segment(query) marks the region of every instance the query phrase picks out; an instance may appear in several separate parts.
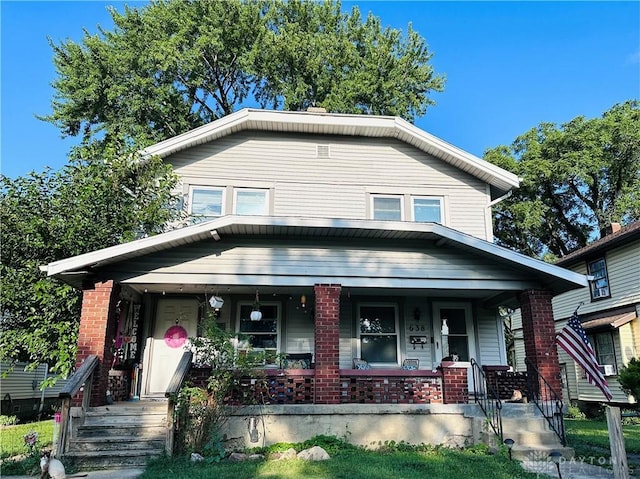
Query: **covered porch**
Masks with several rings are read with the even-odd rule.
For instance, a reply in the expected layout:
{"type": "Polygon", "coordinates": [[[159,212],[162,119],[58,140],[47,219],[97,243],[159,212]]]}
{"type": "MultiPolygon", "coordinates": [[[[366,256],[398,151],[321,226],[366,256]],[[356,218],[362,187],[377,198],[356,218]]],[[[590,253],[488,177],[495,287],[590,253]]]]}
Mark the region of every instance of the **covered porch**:
{"type": "Polygon", "coordinates": [[[312,365],[294,368],[264,363],[264,374],[270,385],[258,392],[250,380],[246,387],[272,404],[447,404],[468,402],[474,379],[469,372],[471,358],[483,365],[507,365],[500,306],[522,308],[527,355],[541,372],[560,389],[559,367],[555,348],[551,297],[561,292],[587,285],[586,277],[527,257],[438,224],[336,219],[225,216],[219,219],[53,263],[45,268],[48,273],[83,289],[83,305],[79,336],[78,364],[92,354],[101,361],[92,390],[91,404],[104,404],[116,370],[127,371],[131,382],[121,398],[163,397],[189,338],[198,336],[204,312],[213,296],[223,301],[217,317],[221,327],[249,338],[238,348],[285,354],[310,354],[312,365]],[[259,291],[262,317],[256,322],[250,317],[259,291]],[[354,359],[366,360],[372,369],[356,369],[354,359]],[[416,369],[402,369],[406,360],[416,360],[416,369]]]}

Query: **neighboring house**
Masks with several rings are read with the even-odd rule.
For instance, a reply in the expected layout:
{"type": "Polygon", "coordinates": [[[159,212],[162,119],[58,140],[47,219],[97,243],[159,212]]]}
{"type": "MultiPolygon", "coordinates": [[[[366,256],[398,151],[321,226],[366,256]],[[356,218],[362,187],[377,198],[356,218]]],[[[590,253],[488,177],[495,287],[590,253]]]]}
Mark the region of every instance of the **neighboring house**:
{"type": "MultiPolygon", "coordinates": [[[[575,290],[556,296],[553,301],[556,332],[561,331],[577,307],[580,318],[613,395],[612,402],[622,405],[636,402],[635,398],[623,392],[617,380],[618,371],[628,363],[631,358],[639,356],[640,344],[640,221],[624,227],[614,223],[604,237],[570,254],[555,263],[555,264],[592,277],[588,289],[575,290]]],[[[606,400],[600,390],[587,382],[583,369],[560,348],[559,355],[561,366],[564,398],[574,402],[602,402],[606,400]]],[[[519,313],[514,319],[516,369],[525,369],[524,362],[525,355],[519,313]]]]}
{"type": "Polygon", "coordinates": [[[179,174],[186,212],[194,217],[195,225],[52,263],[43,268],[48,274],[84,290],[77,363],[94,353],[102,362],[93,390],[93,404],[104,404],[114,344],[120,369],[134,368],[130,396],[163,397],[189,336],[197,336],[206,307],[214,295],[219,307],[218,323],[228,330],[249,336],[241,347],[270,354],[309,354],[312,360],[274,378],[291,377],[271,398],[274,402],[337,405],[343,403],[466,403],[474,385],[469,370],[471,358],[483,365],[507,365],[501,306],[524,307],[531,327],[529,357],[559,385],[558,357],[547,350],[554,337],[538,324],[552,326],[551,297],[588,286],[586,276],[521,255],[493,244],[491,207],[519,185],[518,177],[429,134],[397,117],[245,109],[146,149],[145,155],[159,155],[179,174]],[[460,360],[440,370],[441,360],[456,352],[460,360]],[[250,319],[255,299],[260,300],[261,320],[250,319]],[[373,369],[365,371],[354,369],[354,358],[366,361],[373,369]],[[417,365],[417,370],[402,369],[403,364],[417,365]],[[370,377],[380,378],[373,388],[370,377]]]}
{"type": "Polygon", "coordinates": [[[33,369],[29,369],[27,363],[19,363],[11,364],[7,362],[0,362],[0,377],[1,415],[15,416],[22,420],[32,418],[42,414],[50,414],[60,405],[59,392],[66,383],[66,379],[58,379],[53,386],[40,389],[43,382],[55,375],[49,373],[47,364],[41,364],[33,369]]]}

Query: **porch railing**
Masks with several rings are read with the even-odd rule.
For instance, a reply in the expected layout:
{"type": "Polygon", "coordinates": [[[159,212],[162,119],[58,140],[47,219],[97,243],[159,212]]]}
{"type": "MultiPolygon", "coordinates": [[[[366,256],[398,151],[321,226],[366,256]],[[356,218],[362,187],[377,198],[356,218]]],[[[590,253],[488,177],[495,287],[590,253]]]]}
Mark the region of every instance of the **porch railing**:
{"type": "Polygon", "coordinates": [[[503,442],[502,407],[502,402],[500,399],[499,394],[491,385],[487,380],[486,376],[481,366],[472,358],[470,362],[472,367],[473,379],[474,397],[475,403],[479,405],[495,435],[499,438],[501,443],[503,442]]]}
{"type": "Polygon", "coordinates": [[[167,410],[167,422],[165,448],[166,454],[171,456],[173,452],[175,434],[174,411],[177,399],[177,394],[180,390],[191,368],[193,353],[190,351],[185,351],[182,355],[175,372],[171,378],[166,390],[165,395],[168,399],[167,410]]]}
{"type": "Polygon", "coordinates": [[[70,414],[71,410],[72,399],[84,385],[81,407],[83,418],[88,408],[90,403],[92,385],[94,372],[99,364],[99,358],[95,355],[91,355],[86,358],[82,364],[73,374],[60,392],[59,397],[62,401],[60,416],[59,434],[56,443],[52,445],[54,449],[53,456],[62,456],[67,451],[70,437],[73,427],[70,414]]]}
{"type": "Polygon", "coordinates": [[[563,402],[560,395],[550,384],[544,376],[540,374],[537,368],[530,362],[528,358],[524,358],[528,371],[528,391],[529,401],[533,401],[546,419],[550,427],[557,435],[563,446],[566,446],[566,438],[563,413],[563,402]]]}

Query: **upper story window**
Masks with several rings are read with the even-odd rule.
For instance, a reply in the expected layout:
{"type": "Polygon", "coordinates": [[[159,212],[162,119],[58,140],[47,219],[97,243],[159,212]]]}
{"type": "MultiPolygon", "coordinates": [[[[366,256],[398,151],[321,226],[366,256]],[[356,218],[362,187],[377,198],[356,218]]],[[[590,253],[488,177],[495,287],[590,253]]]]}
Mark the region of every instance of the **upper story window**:
{"type": "Polygon", "coordinates": [[[442,223],[442,201],[440,198],[428,197],[412,197],[412,203],[413,221],[420,222],[429,222],[442,223]]]}
{"type": "Polygon", "coordinates": [[[235,199],[234,203],[235,207],[235,214],[240,215],[264,215],[268,214],[268,190],[241,188],[243,189],[235,189],[235,199]]]}
{"type": "Polygon", "coordinates": [[[606,263],[604,258],[600,258],[587,264],[589,275],[593,276],[593,279],[590,283],[590,291],[592,300],[607,298],[611,296],[610,291],[606,263]]]}
{"type": "Polygon", "coordinates": [[[223,216],[224,212],[224,188],[212,187],[196,186],[198,187],[191,187],[189,195],[189,213],[194,216],[213,217],[223,216]]]}
{"type": "Polygon", "coordinates": [[[372,202],[373,220],[383,220],[400,221],[403,219],[402,196],[380,195],[372,195],[372,202]]]}

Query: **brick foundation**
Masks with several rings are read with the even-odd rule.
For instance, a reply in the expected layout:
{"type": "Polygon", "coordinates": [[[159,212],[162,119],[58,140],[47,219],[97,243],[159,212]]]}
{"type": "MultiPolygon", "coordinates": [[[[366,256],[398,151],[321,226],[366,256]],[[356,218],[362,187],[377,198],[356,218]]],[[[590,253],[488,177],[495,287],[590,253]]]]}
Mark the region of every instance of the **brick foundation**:
{"type": "Polygon", "coordinates": [[[103,405],[106,401],[106,392],[109,387],[109,373],[113,360],[113,353],[112,346],[116,331],[116,306],[120,287],[112,281],[83,285],[83,297],[78,340],[78,348],[76,360],[77,368],[89,355],[97,355],[99,359],[99,364],[94,374],[90,403],[91,406],[103,405]]]}
{"type": "Polygon", "coordinates": [[[314,286],[315,296],[315,404],[340,404],[339,347],[339,318],[341,285],[326,285],[318,284],[314,286]]]}
{"type": "MultiPolygon", "coordinates": [[[[518,294],[518,300],[521,308],[523,332],[526,358],[533,364],[556,392],[561,395],[562,391],[559,362],[555,339],[555,327],[552,306],[552,293],[548,291],[528,290],[518,294]]],[[[538,391],[529,391],[536,394],[547,390],[542,383],[542,379],[532,386],[538,391]]],[[[529,377],[535,377],[535,373],[528,367],[529,377]]],[[[543,397],[543,400],[552,399],[543,397]]]]}

